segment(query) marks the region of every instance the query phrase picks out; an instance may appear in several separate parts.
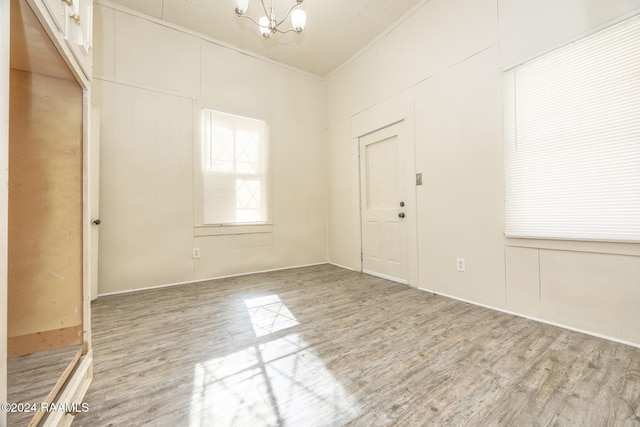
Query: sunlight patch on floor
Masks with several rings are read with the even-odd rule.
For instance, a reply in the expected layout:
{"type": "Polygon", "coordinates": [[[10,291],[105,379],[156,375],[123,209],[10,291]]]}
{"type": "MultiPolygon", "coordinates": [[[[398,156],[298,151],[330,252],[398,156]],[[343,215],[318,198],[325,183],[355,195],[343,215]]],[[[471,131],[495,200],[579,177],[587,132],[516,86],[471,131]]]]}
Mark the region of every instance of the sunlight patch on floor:
{"type": "Polygon", "coordinates": [[[298,321],[276,294],[245,301],[254,332],[259,339],[257,343],[243,350],[195,365],[194,382],[190,412],[190,427],[213,426],[267,426],[285,424],[310,426],[343,423],[360,415],[361,411],[357,401],[333,375],[327,368],[322,360],[300,334],[294,333],[269,340],[267,335],[298,325],[298,321]]]}
{"type": "Polygon", "coordinates": [[[254,331],[257,337],[261,337],[269,334],[295,326],[299,324],[297,320],[291,312],[281,300],[278,295],[270,295],[266,296],[245,300],[245,304],[249,313],[254,331]]]}

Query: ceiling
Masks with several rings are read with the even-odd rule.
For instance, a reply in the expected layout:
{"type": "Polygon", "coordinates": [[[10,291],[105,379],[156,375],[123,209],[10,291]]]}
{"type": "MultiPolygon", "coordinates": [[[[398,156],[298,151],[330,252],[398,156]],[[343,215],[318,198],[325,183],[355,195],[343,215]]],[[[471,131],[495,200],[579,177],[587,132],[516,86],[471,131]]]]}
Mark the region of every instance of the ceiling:
{"type": "MultiPolygon", "coordinates": [[[[257,26],[248,20],[237,18],[231,0],[115,0],[115,2],[150,16],[175,24],[257,54],[320,76],[326,75],[359,51],[417,5],[426,0],[305,0],[301,7],[307,14],[306,28],[300,36],[294,33],[276,34],[266,41],[260,34],[257,26]]],[[[273,0],[278,20],[282,18],[296,0],[273,0]]],[[[257,20],[262,14],[262,6],[258,0],[250,0],[247,14],[257,20]]],[[[268,9],[270,0],[265,0],[268,9]]],[[[283,28],[290,28],[285,22],[283,28]]]]}

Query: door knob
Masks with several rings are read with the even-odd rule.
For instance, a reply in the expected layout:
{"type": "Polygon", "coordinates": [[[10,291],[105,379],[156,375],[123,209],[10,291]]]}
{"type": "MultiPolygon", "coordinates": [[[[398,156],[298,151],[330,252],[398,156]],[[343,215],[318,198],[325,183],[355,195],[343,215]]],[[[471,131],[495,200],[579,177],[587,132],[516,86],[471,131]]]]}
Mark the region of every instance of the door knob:
{"type": "Polygon", "coordinates": [[[405,205],[405,204],[402,200],[400,203],[400,207],[404,207],[405,205]]]}
{"type": "Polygon", "coordinates": [[[101,224],[101,220],[100,219],[96,219],[91,222],[95,225],[99,225],[101,224]]]}
{"type": "Polygon", "coordinates": [[[403,212],[402,212],[397,215],[401,218],[404,218],[405,217],[405,213],[403,212]]]}

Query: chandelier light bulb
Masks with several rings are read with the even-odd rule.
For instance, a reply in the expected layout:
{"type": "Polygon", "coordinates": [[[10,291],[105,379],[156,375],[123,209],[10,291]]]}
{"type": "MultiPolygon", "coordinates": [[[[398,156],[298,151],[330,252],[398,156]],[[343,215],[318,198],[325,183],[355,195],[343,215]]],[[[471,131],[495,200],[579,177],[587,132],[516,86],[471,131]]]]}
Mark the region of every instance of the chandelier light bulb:
{"type": "Polygon", "coordinates": [[[233,5],[235,9],[236,15],[241,16],[245,14],[248,8],[248,6],[249,0],[233,0],[233,5]]]}
{"type": "Polygon", "coordinates": [[[300,33],[304,30],[306,22],[306,12],[301,9],[296,9],[291,12],[291,21],[293,29],[298,33],[300,33]]]}
{"type": "Polygon", "coordinates": [[[283,18],[279,22],[276,18],[276,13],[274,5],[274,0],[271,0],[270,7],[267,7],[264,0],[260,0],[262,9],[268,16],[261,16],[258,20],[246,14],[250,0],[232,0],[233,5],[236,15],[241,18],[245,18],[251,21],[259,27],[260,32],[265,39],[269,39],[272,34],[277,33],[281,33],[294,32],[299,34],[304,30],[306,23],[306,13],[302,10],[297,8],[303,3],[303,0],[295,0],[295,2],[288,10],[286,14],[282,13],[283,18]],[[291,20],[291,28],[287,29],[281,29],[280,27],[288,18],[291,20]]]}
{"type": "Polygon", "coordinates": [[[267,39],[269,38],[272,32],[271,28],[270,27],[270,21],[268,17],[264,16],[262,16],[259,20],[259,26],[261,34],[267,39]]]}

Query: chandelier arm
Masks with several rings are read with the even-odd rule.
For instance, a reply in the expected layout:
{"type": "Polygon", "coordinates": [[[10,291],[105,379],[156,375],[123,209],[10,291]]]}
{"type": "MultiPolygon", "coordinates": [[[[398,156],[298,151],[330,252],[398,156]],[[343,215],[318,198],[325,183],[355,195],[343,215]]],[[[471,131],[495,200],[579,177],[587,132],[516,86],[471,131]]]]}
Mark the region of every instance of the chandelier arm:
{"type": "Polygon", "coordinates": [[[282,34],[288,33],[290,32],[294,32],[299,34],[299,32],[292,28],[289,29],[284,31],[279,29],[276,29],[276,31],[282,34]]]}
{"type": "Polygon", "coordinates": [[[244,18],[248,19],[258,26],[259,28],[261,25],[255,19],[250,16],[246,15],[238,15],[239,18],[244,18]]]}
{"type": "MultiPolygon", "coordinates": [[[[276,28],[277,27],[283,23],[289,17],[291,13],[294,9],[302,4],[302,2],[298,2],[292,6],[288,11],[286,15],[281,21],[276,24],[276,28]]],[[[292,30],[286,31],[284,32],[296,31],[292,29],[292,30]]]]}
{"type": "Polygon", "coordinates": [[[264,2],[264,0],[260,0],[261,4],[262,4],[263,10],[265,14],[265,16],[267,16],[270,20],[270,13],[267,12],[267,10],[266,6],[264,2]]]}

